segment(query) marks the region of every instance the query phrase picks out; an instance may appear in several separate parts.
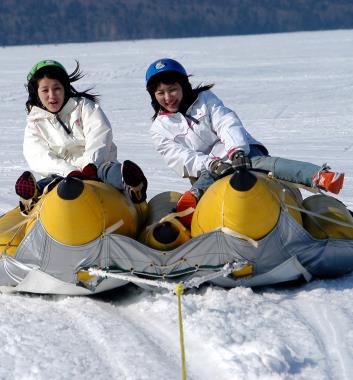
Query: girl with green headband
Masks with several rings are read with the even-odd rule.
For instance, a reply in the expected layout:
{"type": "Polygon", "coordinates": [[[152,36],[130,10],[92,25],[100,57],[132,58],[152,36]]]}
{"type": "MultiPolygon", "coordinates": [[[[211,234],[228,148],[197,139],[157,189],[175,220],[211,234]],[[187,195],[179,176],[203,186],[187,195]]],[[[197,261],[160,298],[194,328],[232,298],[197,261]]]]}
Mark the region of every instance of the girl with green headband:
{"type": "Polygon", "coordinates": [[[67,176],[72,176],[84,179],[98,179],[110,184],[120,190],[127,189],[131,198],[136,204],[146,200],[147,181],[141,169],[133,162],[126,160],[121,164],[117,159],[117,148],[113,141],[112,129],[109,121],[98,103],[98,96],[89,92],[90,90],[79,92],[71,85],[83,76],[77,61],[75,70],[69,75],[62,63],[52,60],[43,60],[34,65],[27,77],[28,99],[26,103],[27,114],[27,123],[24,136],[23,152],[31,171],[24,172],[17,181],[15,186],[16,192],[21,198],[20,205],[24,213],[28,211],[46,186],[52,182],[56,182],[67,176]],[[43,178],[37,182],[32,172],[38,174],[43,178]]]}

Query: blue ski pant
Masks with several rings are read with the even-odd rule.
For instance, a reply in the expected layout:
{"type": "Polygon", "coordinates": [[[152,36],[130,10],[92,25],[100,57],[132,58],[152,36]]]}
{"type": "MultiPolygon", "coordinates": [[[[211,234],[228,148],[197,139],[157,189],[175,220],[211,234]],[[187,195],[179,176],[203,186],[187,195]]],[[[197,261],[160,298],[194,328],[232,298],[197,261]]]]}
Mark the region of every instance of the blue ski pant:
{"type": "MultiPolygon", "coordinates": [[[[121,166],[122,166],[120,162],[106,162],[99,166],[97,171],[98,177],[101,180],[105,183],[109,184],[113,186],[119,190],[123,190],[124,186],[121,171],[121,166]]],[[[63,177],[53,174],[41,179],[37,183],[38,190],[41,195],[45,187],[53,181],[62,179],[63,177]]]]}
{"type": "MultiPolygon", "coordinates": [[[[275,178],[291,182],[305,185],[311,187],[312,185],[312,179],[314,175],[320,171],[323,167],[308,162],[286,159],[279,157],[273,157],[265,154],[262,149],[255,145],[250,145],[250,152],[248,155],[252,164],[252,168],[258,170],[266,172],[271,172],[275,178]]],[[[191,191],[201,195],[208,187],[220,177],[215,174],[207,170],[202,171],[200,176],[192,185],[191,191]]]]}

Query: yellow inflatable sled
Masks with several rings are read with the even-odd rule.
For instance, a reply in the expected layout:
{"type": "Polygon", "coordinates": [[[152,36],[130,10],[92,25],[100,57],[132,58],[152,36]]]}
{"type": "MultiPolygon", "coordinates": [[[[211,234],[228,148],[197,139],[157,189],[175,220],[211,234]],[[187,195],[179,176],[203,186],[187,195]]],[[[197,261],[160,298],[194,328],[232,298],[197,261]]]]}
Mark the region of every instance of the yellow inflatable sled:
{"type": "Polygon", "coordinates": [[[100,182],[66,178],[48,193],[44,194],[28,215],[23,216],[17,207],[0,217],[0,285],[12,287],[17,290],[41,293],[79,294],[89,294],[121,286],[137,277],[157,281],[191,281],[197,277],[224,287],[243,286],[259,286],[294,280],[303,277],[309,280],[313,277],[330,277],[344,274],[353,270],[353,220],[351,212],[337,199],[321,194],[312,195],[304,200],[297,186],[251,171],[239,170],[232,175],[220,179],[209,188],[201,199],[194,212],[190,232],[181,224],[175,206],[181,194],[174,192],[165,192],[140,205],[133,204],[128,197],[111,186],[100,182]],[[108,273],[120,274],[119,279],[109,276],[103,278],[90,274],[90,268],[103,269],[108,273]],[[235,266],[225,276],[224,267],[231,264],[235,266]]]}

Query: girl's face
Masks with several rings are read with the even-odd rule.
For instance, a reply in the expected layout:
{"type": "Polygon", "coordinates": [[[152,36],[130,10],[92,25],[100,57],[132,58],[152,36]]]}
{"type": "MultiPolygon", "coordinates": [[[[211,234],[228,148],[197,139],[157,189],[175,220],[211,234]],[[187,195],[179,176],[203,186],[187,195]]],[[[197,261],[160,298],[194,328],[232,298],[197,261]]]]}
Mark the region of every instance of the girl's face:
{"type": "Polygon", "coordinates": [[[173,84],[168,84],[160,83],[156,90],[154,94],[157,101],[163,108],[169,112],[173,113],[178,112],[181,101],[183,97],[183,91],[181,85],[177,82],[173,84]]]}
{"type": "Polygon", "coordinates": [[[57,113],[62,107],[64,103],[65,96],[65,92],[64,87],[61,82],[55,79],[51,79],[44,77],[38,81],[38,95],[40,100],[42,104],[49,112],[53,113],[57,113]]]}

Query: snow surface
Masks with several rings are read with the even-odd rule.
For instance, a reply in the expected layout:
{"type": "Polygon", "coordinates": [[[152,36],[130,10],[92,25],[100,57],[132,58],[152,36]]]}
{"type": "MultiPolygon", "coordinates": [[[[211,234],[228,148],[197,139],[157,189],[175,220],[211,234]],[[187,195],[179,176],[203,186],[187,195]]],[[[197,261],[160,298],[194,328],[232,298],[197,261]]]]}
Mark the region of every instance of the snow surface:
{"type": "MultiPolygon", "coordinates": [[[[346,173],[345,187],[338,198],[353,208],[353,70],[353,30],[341,31],[226,37],[13,47],[0,48],[0,120],[1,130],[0,169],[0,213],[6,212],[18,203],[13,188],[16,179],[27,166],[22,154],[22,139],[25,122],[25,78],[32,65],[41,59],[52,58],[60,61],[70,70],[74,70],[74,59],[78,59],[86,76],[78,83],[80,89],[94,86],[94,90],[101,94],[101,103],[113,126],[120,159],[130,158],[142,166],[149,180],[149,198],[167,189],[181,191],[188,189],[188,183],[171,172],[153,150],[148,131],[152,110],[144,82],[144,73],[150,62],[162,57],[172,57],[181,61],[193,76],[192,83],[216,83],[214,90],[228,106],[236,110],[248,130],[268,147],[272,155],[305,160],[320,164],[327,162],[333,167],[346,173]]],[[[187,372],[187,379],[292,380],[353,379],[353,274],[339,279],[315,281],[307,284],[259,289],[238,288],[226,290],[215,287],[204,287],[183,295],[183,310],[187,372]]],[[[165,292],[152,292],[131,285],[96,297],[64,297],[0,293],[0,379],[160,379],[181,379],[181,369],[176,295],[165,292]]]]}

